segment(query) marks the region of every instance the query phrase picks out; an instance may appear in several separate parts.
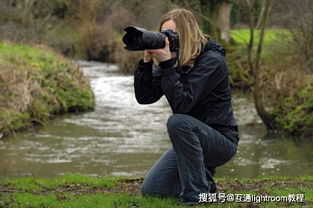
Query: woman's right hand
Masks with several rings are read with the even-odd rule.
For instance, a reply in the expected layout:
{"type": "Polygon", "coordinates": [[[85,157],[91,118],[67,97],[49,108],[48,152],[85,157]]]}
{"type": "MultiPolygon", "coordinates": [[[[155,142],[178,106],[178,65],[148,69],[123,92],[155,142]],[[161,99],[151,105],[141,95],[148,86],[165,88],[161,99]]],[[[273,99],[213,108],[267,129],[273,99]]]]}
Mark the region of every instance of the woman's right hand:
{"type": "Polygon", "coordinates": [[[152,60],[153,56],[153,54],[152,53],[147,51],[148,50],[144,50],[144,54],[143,61],[146,62],[150,62],[152,60]]]}

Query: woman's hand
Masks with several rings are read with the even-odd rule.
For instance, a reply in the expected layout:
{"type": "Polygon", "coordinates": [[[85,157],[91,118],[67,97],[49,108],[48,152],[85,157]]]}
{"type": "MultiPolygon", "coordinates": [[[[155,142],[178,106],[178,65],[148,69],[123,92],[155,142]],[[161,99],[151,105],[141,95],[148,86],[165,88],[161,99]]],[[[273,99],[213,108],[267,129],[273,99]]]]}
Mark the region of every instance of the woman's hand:
{"type": "Polygon", "coordinates": [[[160,62],[162,62],[168,60],[172,58],[171,53],[169,47],[169,42],[167,37],[165,40],[166,44],[164,48],[162,49],[147,50],[144,52],[148,51],[146,52],[152,55],[152,56],[160,62]]]}
{"type": "Polygon", "coordinates": [[[150,62],[152,60],[153,56],[153,54],[146,50],[145,49],[144,54],[143,61],[146,62],[150,62]]]}

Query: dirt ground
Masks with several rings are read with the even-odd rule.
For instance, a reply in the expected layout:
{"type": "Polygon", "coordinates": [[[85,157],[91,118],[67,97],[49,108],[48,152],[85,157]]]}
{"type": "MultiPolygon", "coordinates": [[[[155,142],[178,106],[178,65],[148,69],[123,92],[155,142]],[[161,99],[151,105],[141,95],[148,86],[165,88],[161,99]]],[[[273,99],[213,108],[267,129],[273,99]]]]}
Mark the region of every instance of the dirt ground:
{"type": "MultiPolygon", "coordinates": [[[[101,192],[104,193],[119,193],[126,192],[132,195],[136,195],[140,194],[140,189],[143,179],[141,178],[139,179],[125,179],[120,181],[115,187],[111,188],[97,186],[93,186],[82,184],[74,184],[64,185],[53,189],[53,188],[42,187],[42,190],[26,190],[29,192],[35,194],[60,193],[67,192],[71,192],[78,195],[85,194],[101,192]]],[[[226,181],[220,182],[217,181],[217,192],[225,192],[231,190],[232,193],[249,191],[253,190],[258,192],[263,195],[268,194],[266,191],[266,188],[285,188],[304,187],[309,188],[313,190],[313,181],[278,181],[268,180],[264,179],[266,180],[254,181],[244,183],[238,180],[233,181],[229,182],[226,181]]],[[[0,184],[0,193],[13,193],[22,191],[26,191],[24,190],[15,189],[9,187],[9,184],[0,184]]]]}

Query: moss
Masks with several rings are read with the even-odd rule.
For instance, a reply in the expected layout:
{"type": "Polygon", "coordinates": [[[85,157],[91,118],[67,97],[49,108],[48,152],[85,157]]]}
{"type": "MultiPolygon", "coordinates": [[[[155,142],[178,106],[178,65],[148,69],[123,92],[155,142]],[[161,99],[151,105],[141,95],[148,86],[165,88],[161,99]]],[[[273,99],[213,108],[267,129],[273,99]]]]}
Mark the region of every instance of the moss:
{"type": "Polygon", "coordinates": [[[0,98],[1,103],[0,124],[1,133],[6,135],[23,128],[30,126],[34,123],[42,123],[56,114],[62,113],[83,111],[93,109],[95,104],[93,94],[88,81],[83,75],[76,65],[69,60],[53,52],[49,48],[22,45],[12,44],[13,43],[0,42],[0,87],[1,91],[0,98]]]}

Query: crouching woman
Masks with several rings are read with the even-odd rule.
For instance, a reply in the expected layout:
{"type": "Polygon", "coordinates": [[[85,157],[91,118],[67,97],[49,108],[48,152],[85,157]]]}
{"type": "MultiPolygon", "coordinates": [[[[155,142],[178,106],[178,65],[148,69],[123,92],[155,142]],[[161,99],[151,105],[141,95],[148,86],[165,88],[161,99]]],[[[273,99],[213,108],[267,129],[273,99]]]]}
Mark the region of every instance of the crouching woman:
{"type": "Polygon", "coordinates": [[[235,155],[239,139],[237,125],[233,113],[231,101],[231,91],[228,78],[228,70],[224,59],[225,51],[216,41],[211,41],[208,35],[203,35],[194,16],[190,11],[183,9],[175,9],[163,15],[160,25],[160,30],[170,29],[179,34],[180,50],[179,54],[171,53],[169,49],[169,43],[166,39],[166,45],[164,49],[145,50],[143,59],[139,63],[134,75],[134,84],[136,100],[141,104],[149,104],[157,102],[164,94],[174,114],[167,121],[167,131],[172,145],[170,149],[164,153],[147,174],[142,185],[142,195],[171,196],[180,197],[180,204],[199,204],[199,194],[216,192],[216,187],[213,178],[213,169],[226,163],[235,155]],[[177,60],[181,62],[181,67],[177,64],[177,60]]]}

